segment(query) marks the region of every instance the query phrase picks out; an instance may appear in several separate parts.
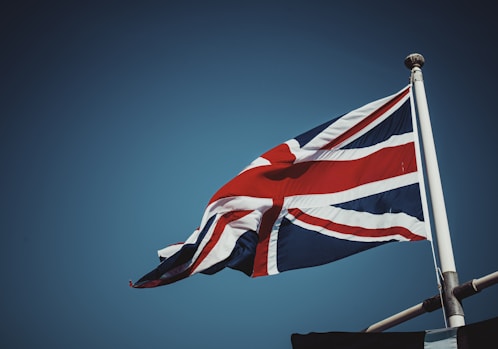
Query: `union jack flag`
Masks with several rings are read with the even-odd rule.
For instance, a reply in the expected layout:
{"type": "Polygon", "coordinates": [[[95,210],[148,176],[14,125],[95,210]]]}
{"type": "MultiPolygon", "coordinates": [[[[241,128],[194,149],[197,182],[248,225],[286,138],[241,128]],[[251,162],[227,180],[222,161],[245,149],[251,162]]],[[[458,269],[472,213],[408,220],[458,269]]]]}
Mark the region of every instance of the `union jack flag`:
{"type": "Polygon", "coordinates": [[[159,251],[160,265],[131,286],[138,288],[148,288],[172,283],[196,273],[213,274],[226,267],[239,270],[253,277],[276,274],[288,270],[322,265],[389,242],[431,239],[429,227],[424,219],[427,215],[423,179],[420,169],[420,159],[416,123],[414,119],[411,84],[396,94],[377,100],[333,120],[329,121],[266,152],[225,185],[210,199],[199,226],[185,242],[169,246],[159,251]]]}

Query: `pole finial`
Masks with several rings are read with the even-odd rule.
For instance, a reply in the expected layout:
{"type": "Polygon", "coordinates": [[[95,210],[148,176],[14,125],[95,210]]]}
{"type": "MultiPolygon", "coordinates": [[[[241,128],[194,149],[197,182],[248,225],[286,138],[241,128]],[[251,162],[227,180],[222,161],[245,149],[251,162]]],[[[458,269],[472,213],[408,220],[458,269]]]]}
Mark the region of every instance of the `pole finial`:
{"type": "Polygon", "coordinates": [[[420,68],[424,65],[425,61],[424,57],[420,54],[416,53],[414,53],[407,56],[404,61],[406,67],[411,70],[416,67],[420,68]]]}

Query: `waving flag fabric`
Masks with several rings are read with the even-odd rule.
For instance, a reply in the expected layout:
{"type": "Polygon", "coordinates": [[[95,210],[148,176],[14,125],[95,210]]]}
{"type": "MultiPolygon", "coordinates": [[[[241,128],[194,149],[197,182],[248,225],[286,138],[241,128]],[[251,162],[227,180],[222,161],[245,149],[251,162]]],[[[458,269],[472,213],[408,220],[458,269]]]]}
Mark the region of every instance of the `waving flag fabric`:
{"type": "Polygon", "coordinates": [[[394,95],[375,101],[319,126],[270,150],[255,160],[237,176],[226,184],[210,199],[199,226],[185,242],[169,246],[159,251],[160,265],[131,286],[139,288],[153,287],[174,282],[196,273],[213,274],[226,267],[239,270],[253,277],[275,274],[289,270],[321,265],[392,241],[417,241],[431,238],[425,219],[425,196],[420,168],[415,123],[412,116],[411,89],[410,85],[394,95]]]}

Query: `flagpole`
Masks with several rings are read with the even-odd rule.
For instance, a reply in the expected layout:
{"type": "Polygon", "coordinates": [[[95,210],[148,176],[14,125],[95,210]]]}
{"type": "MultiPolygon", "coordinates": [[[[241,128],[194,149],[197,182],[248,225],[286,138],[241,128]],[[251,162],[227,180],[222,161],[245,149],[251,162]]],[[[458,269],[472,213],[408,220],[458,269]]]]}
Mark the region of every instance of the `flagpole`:
{"type": "Polygon", "coordinates": [[[405,58],[405,65],[412,71],[411,79],[415,95],[416,108],[417,108],[423,147],[425,160],[427,178],[431,200],[435,231],[443,280],[443,298],[446,315],[450,327],[457,327],[465,325],[463,309],[460,302],[453,293],[454,288],[459,285],[454,258],[441,182],[429,113],[421,68],[425,62],[424,58],[421,54],[414,53],[405,58]]]}

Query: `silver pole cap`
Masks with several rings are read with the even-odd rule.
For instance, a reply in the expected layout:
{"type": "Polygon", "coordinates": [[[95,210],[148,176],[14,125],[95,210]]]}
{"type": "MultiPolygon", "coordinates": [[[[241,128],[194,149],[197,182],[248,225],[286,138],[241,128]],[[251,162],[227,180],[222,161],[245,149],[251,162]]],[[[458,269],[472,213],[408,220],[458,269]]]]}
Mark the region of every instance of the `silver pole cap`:
{"type": "Polygon", "coordinates": [[[416,67],[420,68],[424,65],[425,61],[424,57],[421,54],[415,53],[409,55],[405,58],[404,63],[407,68],[411,70],[416,67]]]}

